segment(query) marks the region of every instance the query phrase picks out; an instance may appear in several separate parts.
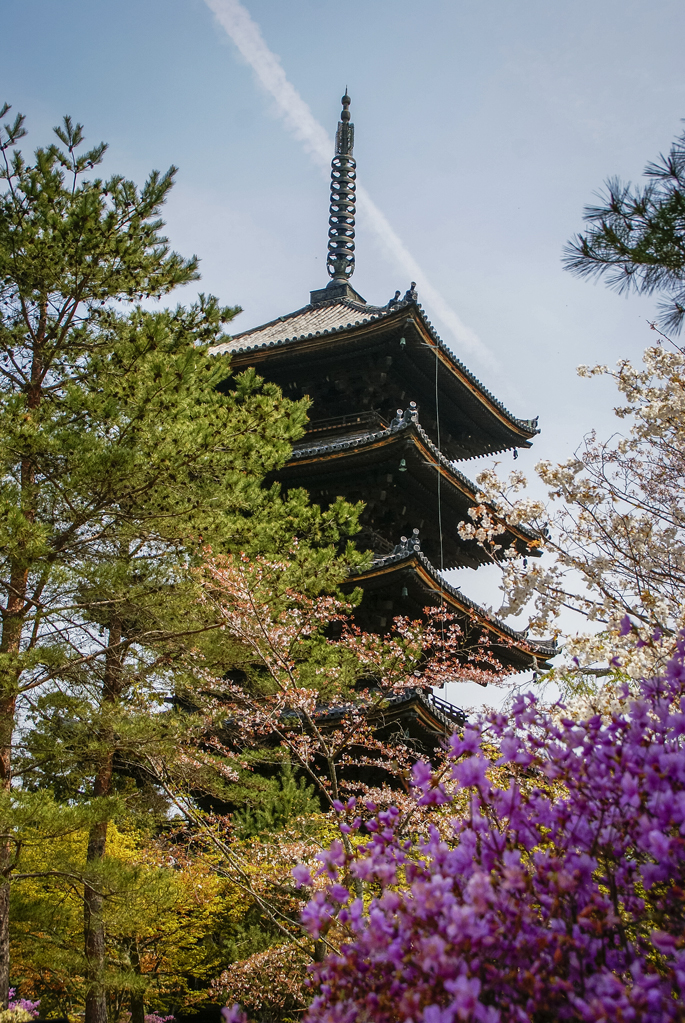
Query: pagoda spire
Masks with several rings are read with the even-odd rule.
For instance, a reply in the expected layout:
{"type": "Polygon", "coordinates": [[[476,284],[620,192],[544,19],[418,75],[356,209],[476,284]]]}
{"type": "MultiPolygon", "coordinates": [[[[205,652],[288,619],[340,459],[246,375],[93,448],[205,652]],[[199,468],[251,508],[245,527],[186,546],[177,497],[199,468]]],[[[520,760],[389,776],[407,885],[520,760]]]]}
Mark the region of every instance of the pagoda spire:
{"type": "Polygon", "coordinates": [[[328,288],[346,283],[354,272],[356,165],[353,155],[354,137],[354,126],[351,122],[349,108],[351,101],[346,91],[341,101],[343,107],[336,133],[336,149],[331,166],[331,192],[328,240],[327,270],[331,279],[328,288]]]}

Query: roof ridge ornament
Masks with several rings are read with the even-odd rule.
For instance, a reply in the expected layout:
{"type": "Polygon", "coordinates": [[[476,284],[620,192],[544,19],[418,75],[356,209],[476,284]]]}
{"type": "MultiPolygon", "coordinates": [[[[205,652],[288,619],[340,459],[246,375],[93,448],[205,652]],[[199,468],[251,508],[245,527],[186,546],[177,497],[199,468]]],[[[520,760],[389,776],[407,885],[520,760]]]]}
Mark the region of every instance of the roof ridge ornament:
{"type": "Polygon", "coordinates": [[[336,151],[331,164],[331,192],[329,222],[327,268],[331,281],[328,288],[347,283],[354,272],[355,257],[354,252],[356,197],[356,162],[353,157],[354,135],[354,126],[351,122],[349,108],[351,101],[347,91],[341,100],[343,107],[336,133],[336,151]]]}

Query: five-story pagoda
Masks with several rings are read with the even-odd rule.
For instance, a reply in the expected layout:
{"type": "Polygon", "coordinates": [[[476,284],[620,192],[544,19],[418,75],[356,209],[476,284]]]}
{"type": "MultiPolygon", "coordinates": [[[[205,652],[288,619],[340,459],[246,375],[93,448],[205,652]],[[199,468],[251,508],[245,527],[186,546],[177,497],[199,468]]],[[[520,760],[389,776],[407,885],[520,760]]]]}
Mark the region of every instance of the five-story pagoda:
{"type": "MultiPolygon", "coordinates": [[[[311,401],[309,428],[279,476],[285,487],[306,487],[313,501],[325,507],[337,497],[365,503],[358,545],[373,552],[373,566],[350,581],[364,590],[355,617],[359,625],[372,631],[383,631],[397,614],[420,617],[426,606],[442,606],[486,633],[498,660],[516,670],[537,666],[556,652],[552,644],[531,643],[444,581],[441,571],[459,567],[478,568],[488,557],[475,541],[460,538],[457,527],[477,500],[477,488],[455,464],[483,455],[530,446],[538,421],[516,419],[444,345],[418,303],[414,284],[383,306],[370,305],[349,284],[354,268],[356,164],[353,155],[354,131],[345,94],[332,165],[327,269],[331,280],[326,288],[311,292],[309,305],[235,337],[214,351],[231,353],[234,370],[252,366],[294,400],[307,395],[311,401]]],[[[534,537],[523,529],[510,527],[499,540],[503,553],[511,544],[524,553],[534,537]]]]}

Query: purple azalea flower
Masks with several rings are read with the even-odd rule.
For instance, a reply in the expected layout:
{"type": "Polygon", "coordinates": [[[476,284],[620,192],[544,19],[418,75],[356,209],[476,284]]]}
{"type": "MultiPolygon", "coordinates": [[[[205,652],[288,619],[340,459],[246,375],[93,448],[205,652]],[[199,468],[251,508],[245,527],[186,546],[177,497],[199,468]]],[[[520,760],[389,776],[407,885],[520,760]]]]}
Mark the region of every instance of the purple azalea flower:
{"type": "Polygon", "coordinates": [[[412,779],[412,785],[423,790],[431,784],[433,773],[431,765],[424,761],[417,761],[413,766],[411,771],[412,779]]]}
{"type": "Polygon", "coordinates": [[[296,882],[296,886],[299,888],[303,886],[311,886],[313,882],[309,867],[302,863],[298,863],[292,870],[292,875],[296,882]]]}
{"type": "MultiPolygon", "coordinates": [[[[519,1023],[531,1019],[581,1020],[585,1023],[622,1019],[642,1023],[682,1023],[685,1000],[685,950],[681,947],[685,904],[685,633],[661,678],[642,680],[620,711],[579,722],[547,711],[532,693],[514,699],[509,717],[496,713],[450,738],[448,751],[456,794],[449,794],[428,763],[420,761],[412,769],[414,816],[390,807],[366,823],[370,837],[347,855],[339,842],[319,856],[328,884],[306,905],[301,921],[315,939],[336,915],[343,937],[335,942],[340,951],[312,968],[318,989],[305,1023],[461,1023],[519,1023]],[[499,743],[499,765],[512,765],[507,788],[493,770],[492,741],[499,743]],[[366,886],[366,896],[340,908],[351,897],[345,881],[351,874],[366,886]],[[440,829],[430,824],[429,802],[455,801],[449,814],[437,810],[440,829]]],[[[621,623],[622,636],[635,631],[627,615],[621,623]]]]}
{"type": "Polygon", "coordinates": [[[237,1003],[230,1007],[226,1006],[221,1009],[221,1014],[225,1022],[226,1023],[247,1023],[247,1017],[238,1004],[237,1003]]]}
{"type": "Polygon", "coordinates": [[[347,902],[350,896],[349,890],[340,884],[333,884],[328,890],[329,894],[336,902],[343,903],[347,902]]]}
{"type": "Polygon", "coordinates": [[[34,1001],[22,998],[15,998],[16,988],[9,988],[9,993],[8,1010],[13,1011],[20,1010],[27,1013],[35,1019],[40,1015],[39,1006],[40,1008],[40,999],[34,1001]]]}

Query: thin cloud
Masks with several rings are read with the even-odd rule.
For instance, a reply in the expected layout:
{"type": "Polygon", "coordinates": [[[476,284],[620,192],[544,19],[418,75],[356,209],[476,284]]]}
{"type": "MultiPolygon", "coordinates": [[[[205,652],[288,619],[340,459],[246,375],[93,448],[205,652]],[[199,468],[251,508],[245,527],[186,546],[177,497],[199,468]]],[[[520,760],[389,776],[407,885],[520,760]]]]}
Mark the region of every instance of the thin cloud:
{"type": "MultiPolygon", "coordinates": [[[[279,59],[268,47],[257,24],[239,0],[204,0],[221,26],[228,34],[245,60],[252,68],[260,83],[272,97],[286,126],[303,145],[305,150],[323,171],[328,171],[333,150],[333,141],[329,134],[313,115],[309,107],[288,79],[279,59]]],[[[431,283],[386,218],[362,186],[357,189],[359,212],[374,233],[387,257],[410,279],[415,280],[422,296],[433,312],[452,333],[461,346],[491,366],[496,366],[493,356],[473,330],[465,325],[449,304],[431,283]]]]}

